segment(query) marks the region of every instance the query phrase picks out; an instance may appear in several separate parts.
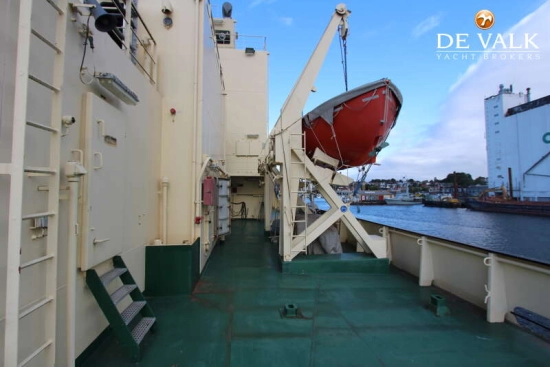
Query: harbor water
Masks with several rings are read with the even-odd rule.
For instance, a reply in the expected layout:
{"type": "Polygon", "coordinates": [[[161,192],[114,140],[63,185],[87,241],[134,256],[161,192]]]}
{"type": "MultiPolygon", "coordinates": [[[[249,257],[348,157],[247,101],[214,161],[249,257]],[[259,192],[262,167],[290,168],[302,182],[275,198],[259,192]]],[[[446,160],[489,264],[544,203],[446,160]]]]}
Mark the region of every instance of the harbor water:
{"type": "MultiPolygon", "coordinates": [[[[477,247],[496,252],[543,263],[550,264],[550,218],[510,214],[478,212],[463,208],[455,209],[428,207],[421,205],[365,205],[363,206],[351,206],[350,210],[357,218],[388,226],[431,236],[477,247]]],[[[314,199],[319,209],[327,210],[330,206],[322,199],[314,199]]]]}

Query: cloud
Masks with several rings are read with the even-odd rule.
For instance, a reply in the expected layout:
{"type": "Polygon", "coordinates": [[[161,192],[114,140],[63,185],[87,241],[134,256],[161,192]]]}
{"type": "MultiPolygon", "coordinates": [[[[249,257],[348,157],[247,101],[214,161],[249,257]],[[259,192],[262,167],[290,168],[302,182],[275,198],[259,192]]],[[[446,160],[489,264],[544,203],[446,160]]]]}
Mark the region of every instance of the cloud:
{"type": "Polygon", "coordinates": [[[425,19],[417,25],[415,27],[412,32],[412,34],[414,38],[418,38],[424,34],[428,32],[439,25],[442,15],[440,12],[439,14],[433,15],[425,19]]]}
{"type": "Polygon", "coordinates": [[[523,60],[519,60],[519,53],[514,55],[514,60],[510,59],[512,54],[489,54],[489,60],[480,54],[481,58],[467,69],[450,88],[446,101],[441,107],[438,122],[431,127],[424,138],[413,143],[405,141],[407,129],[415,126],[414,121],[408,121],[401,116],[393,132],[389,135],[390,148],[386,151],[382,151],[378,160],[381,166],[372,167],[369,180],[375,178],[396,178],[405,176],[418,179],[443,178],[452,171],[471,173],[475,177],[487,175],[484,99],[499,92],[499,84],[514,85],[514,92],[524,92],[526,87],[531,87],[533,100],[550,94],[550,77],[547,72],[550,55],[550,33],[547,26],[547,20],[550,16],[550,2],[546,2],[534,12],[516,24],[508,32],[517,34],[538,33],[536,40],[540,52],[539,59],[527,60],[527,54],[523,54],[523,60]]]}
{"type": "Polygon", "coordinates": [[[278,20],[286,26],[291,26],[293,22],[293,18],[291,17],[279,17],[278,20]]]}
{"type": "Polygon", "coordinates": [[[255,0],[251,2],[249,6],[251,8],[256,7],[263,4],[270,4],[275,2],[277,0],[255,0]]]}

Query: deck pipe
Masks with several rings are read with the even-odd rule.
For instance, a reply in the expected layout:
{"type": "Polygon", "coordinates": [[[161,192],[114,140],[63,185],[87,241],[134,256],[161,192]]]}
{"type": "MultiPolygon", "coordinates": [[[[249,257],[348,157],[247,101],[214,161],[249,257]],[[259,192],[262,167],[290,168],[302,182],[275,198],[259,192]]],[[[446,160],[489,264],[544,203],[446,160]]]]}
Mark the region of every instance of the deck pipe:
{"type": "MultiPolygon", "coordinates": [[[[201,113],[202,103],[201,99],[202,91],[200,80],[202,71],[201,69],[202,63],[202,53],[199,51],[202,44],[202,33],[200,9],[203,0],[195,0],[195,21],[199,24],[195,29],[195,47],[194,70],[195,74],[194,83],[194,94],[193,113],[192,136],[193,140],[192,157],[192,196],[194,199],[194,219],[202,217],[201,213],[200,188],[199,164],[200,154],[202,150],[199,142],[202,133],[201,128],[201,113]]],[[[193,243],[197,237],[197,232],[200,236],[200,224],[195,223],[191,227],[191,243],[193,243]],[[197,224],[199,227],[197,231],[197,224]]]]}
{"type": "Polygon", "coordinates": [[[69,185],[68,232],[67,255],[67,285],[66,308],[67,317],[66,327],[66,331],[67,349],[66,347],[67,366],[75,366],[75,350],[76,328],[76,294],[77,272],[77,259],[78,213],[78,195],[80,183],[80,177],[71,177],[68,179],[69,185]]]}
{"type": "Polygon", "coordinates": [[[163,177],[161,181],[162,187],[162,242],[163,244],[167,244],[167,228],[168,222],[167,218],[168,214],[168,193],[169,181],[168,177],[163,177]]]}

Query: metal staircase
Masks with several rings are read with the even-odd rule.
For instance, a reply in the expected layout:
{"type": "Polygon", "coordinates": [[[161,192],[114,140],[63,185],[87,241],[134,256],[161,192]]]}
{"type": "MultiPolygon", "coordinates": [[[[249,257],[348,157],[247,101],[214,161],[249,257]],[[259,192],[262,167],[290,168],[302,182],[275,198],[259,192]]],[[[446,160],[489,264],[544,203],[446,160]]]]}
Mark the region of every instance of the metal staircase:
{"type": "Polygon", "coordinates": [[[121,346],[126,349],[130,356],[135,361],[141,360],[140,343],[148,332],[154,327],[156,319],[151,309],[120,256],[114,256],[113,261],[114,269],[100,276],[93,269],[86,271],[86,282],[111,326],[121,346]],[[119,277],[123,285],[116,290],[110,295],[106,286],[119,277]],[[119,312],[117,305],[129,295],[133,301],[123,310],[119,312]]]}
{"type": "MultiPolygon", "coordinates": [[[[60,160],[62,91],[64,62],[64,51],[67,17],[66,12],[67,0],[46,0],[57,15],[55,40],[50,40],[31,26],[31,19],[33,0],[20,0],[16,71],[15,78],[12,150],[11,163],[0,164],[0,174],[10,175],[9,220],[7,254],[7,272],[4,360],[4,367],[24,366],[36,357],[42,354],[44,365],[55,366],[56,334],[57,253],[58,243],[58,217],[60,178],[59,174],[60,160]],[[24,203],[28,202],[23,188],[28,179],[37,176],[47,176],[48,191],[47,208],[42,212],[22,214],[24,203]],[[32,36],[52,50],[53,56],[53,73],[51,82],[29,73],[32,36]],[[41,130],[46,132],[49,140],[49,152],[44,152],[44,156],[49,157],[48,167],[33,167],[27,165],[25,145],[29,130],[41,130]],[[42,250],[43,256],[21,263],[22,256],[29,244],[22,244],[23,221],[33,220],[45,230],[46,246],[42,250]],[[29,88],[46,88],[51,94],[51,108],[50,121],[46,123],[27,121],[27,106],[36,102],[29,100],[29,88]],[[21,295],[20,290],[21,275],[27,268],[39,266],[40,280],[44,282],[44,294],[25,307],[20,308],[21,295]],[[34,351],[20,359],[19,332],[20,320],[40,310],[40,315],[30,318],[36,334],[44,330],[44,341],[38,346],[33,346],[34,351]]],[[[49,57],[48,53],[42,57],[49,57]]]]}

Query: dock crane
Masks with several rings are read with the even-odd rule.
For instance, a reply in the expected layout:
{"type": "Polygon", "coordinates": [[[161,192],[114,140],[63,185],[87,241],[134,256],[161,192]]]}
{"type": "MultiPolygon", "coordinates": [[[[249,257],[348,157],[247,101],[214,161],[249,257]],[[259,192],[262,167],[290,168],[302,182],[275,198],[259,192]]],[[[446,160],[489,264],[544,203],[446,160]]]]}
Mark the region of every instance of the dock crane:
{"type": "Polygon", "coordinates": [[[363,249],[379,258],[387,258],[387,245],[384,237],[376,235],[369,235],[338,195],[331,185],[337,181],[349,183],[348,178],[336,172],[337,161],[318,150],[314,152],[313,161],[305,154],[304,137],[302,130],[302,111],[329,48],[334,33],[338,30],[344,40],[349,29],[347,20],[350,13],[345,4],[338,4],[321,38],[293,88],[282,107],[280,115],[269,137],[267,152],[259,161],[259,172],[264,175],[265,190],[264,199],[266,230],[270,229],[271,207],[271,193],[275,182],[280,186],[280,210],[279,253],[285,262],[291,261],[297,255],[304,252],[311,243],[336,222],[341,220],[363,249]],[[301,184],[308,181],[314,183],[331,208],[309,226],[307,220],[297,219],[297,210],[302,209],[307,213],[307,207],[299,196],[301,184]],[[299,233],[295,233],[296,228],[303,228],[299,233]],[[301,226],[296,225],[300,222],[305,224],[301,226]]]}

